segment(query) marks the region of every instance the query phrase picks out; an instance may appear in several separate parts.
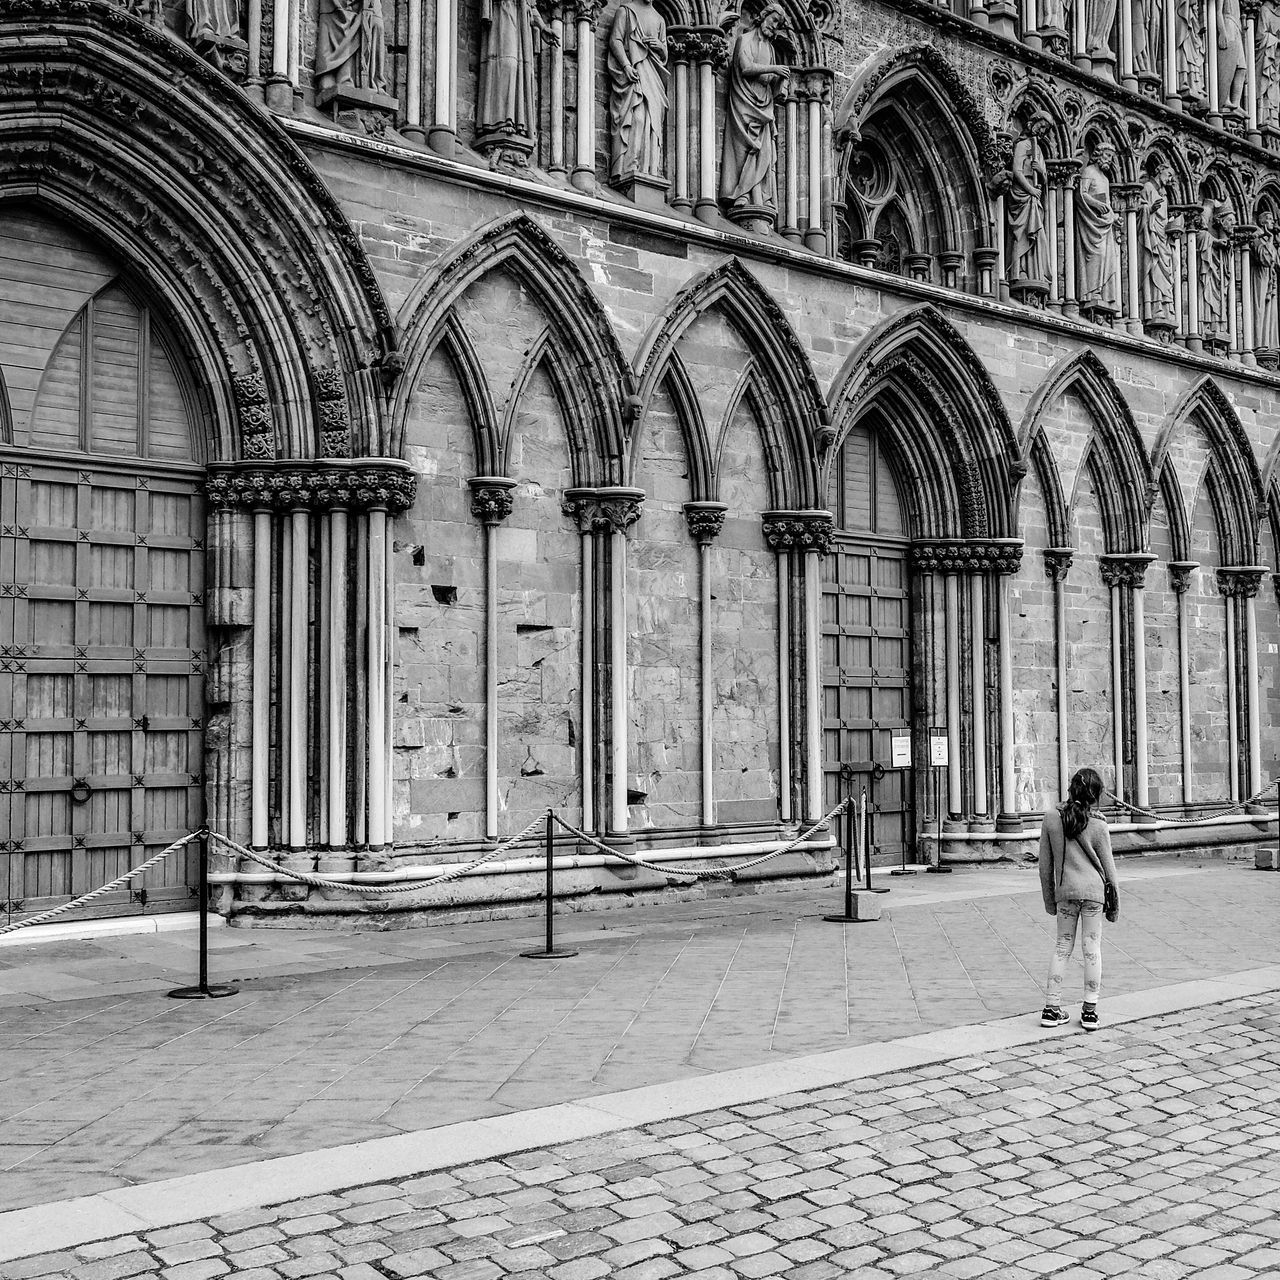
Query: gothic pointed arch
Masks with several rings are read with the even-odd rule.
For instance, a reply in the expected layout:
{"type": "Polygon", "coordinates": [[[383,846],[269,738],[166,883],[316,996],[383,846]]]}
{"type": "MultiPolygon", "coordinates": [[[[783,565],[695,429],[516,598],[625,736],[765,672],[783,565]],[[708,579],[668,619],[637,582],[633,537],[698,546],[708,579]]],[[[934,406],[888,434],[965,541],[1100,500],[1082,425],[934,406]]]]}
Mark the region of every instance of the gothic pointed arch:
{"type": "Polygon", "coordinates": [[[1223,389],[1207,374],[1185,392],[1163,424],[1153,450],[1152,467],[1159,477],[1170,471],[1170,451],[1177,434],[1189,423],[1200,425],[1210,443],[1211,455],[1205,478],[1213,503],[1225,564],[1251,564],[1256,560],[1260,521],[1265,502],[1266,486],[1245,427],[1223,389]]]}
{"type": "MultiPolygon", "coordinates": [[[[740,260],[732,258],[688,282],[649,331],[636,354],[638,421],[644,418],[656,390],[672,368],[682,336],[699,317],[718,308],[743,339],[752,354],[751,379],[755,388],[754,402],[760,406],[766,453],[773,463],[769,480],[775,507],[803,510],[820,505],[817,477],[819,442],[826,438],[828,420],[823,398],[807,354],[781,307],[740,260]]],[[[706,438],[705,424],[685,421],[685,432],[702,429],[703,439],[689,441],[690,479],[695,501],[715,498],[715,477],[709,468],[715,446],[706,438]]]]}
{"type": "Polygon", "coordinates": [[[495,220],[450,250],[420,278],[398,314],[403,341],[403,371],[391,413],[392,453],[402,452],[405,425],[418,378],[446,331],[453,308],[472,284],[499,267],[507,271],[532,295],[548,319],[549,335],[546,349],[564,405],[576,485],[621,484],[632,405],[632,378],[607,315],[578,268],[540,223],[522,211],[495,220]]]}
{"type": "MultiPolygon", "coordinates": [[[[1110,553],[1141,552],[1145,546],[1149,504],[1154,494],[1152,469],[1129,406],[1105,366],[1093,350],[1085,350],[1060,365],[1045,378],[1029,403],[1018,435],[1022,456],[1031,457],[1045,431],[1045,415],[1062,396],[1074,392],[1084,404],[1093,422],[1093,432],[1076,476],[1089,467],[1102,510],[1106,548],[1110,553]]],[[[1075,493],[1067,494],[1067,511],[1074,509],[1075,493]]]]}
{"type": "Polygon", "coordinates": [[[150,293],[169,300],[168,317],[213,409],[214,438],[206,442],[209,458],[346,456],[379,453],[382,443],[382,374],[394,364],[394,334],[389,312],[358,239],[322,180],[284,130],[224,77],[166,34],[106,0],[86,0],[71,7],[54,0],[21,0],[0,14],[0,201],[18,201],[42,209],[110,248],[150,293]]]}
{"type": "Polygon", "coordinates": [[[829,394],[835,441],[826,466],[854,424],[872,415],[907,496],[908,526],[913,538],[1012,537],[1015,488],[1025,471],[1001,399],[983,364],[954,326],[936,308],[925,304],[892,318],[871,331],[850,355],[829,394]]]}

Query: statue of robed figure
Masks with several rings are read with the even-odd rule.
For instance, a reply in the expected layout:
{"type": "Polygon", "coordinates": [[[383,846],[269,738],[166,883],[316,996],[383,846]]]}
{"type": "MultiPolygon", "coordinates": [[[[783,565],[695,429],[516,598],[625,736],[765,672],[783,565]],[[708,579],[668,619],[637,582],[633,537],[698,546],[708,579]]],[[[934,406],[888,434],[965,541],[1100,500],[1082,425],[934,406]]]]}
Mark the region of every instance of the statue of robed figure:
{"type": "Polygon", "coordinates": [[[668,58],[666,23],[649,0],[629,0],[615,11],[608,38],[608,63],[610,120],[612,143],[611,180],[620,185],[634,179],[657,179],[651,185],[665,192],[664,163],[664,132],[668,102],[665,79],[668,58]]]}
{"type": "Polygon", "coordinates": [[[1089,318],[1108,324],[1120,311],[1120,256],[1117,235],[1120,217],[1112,202],[1109,172],[1116,154],[1112,144],[1104,139],[1096,144],[1092,157],[1082,168],[1075,209],[1076,236],[1079,265],[1079,300],[1081,312],[1089,318]]]}
{"type": "Polygon", "coordinates": [[[536,137],[536,61],[534,45],[534,31],[554,44],[558,39],[532,0],[481,0],[480,17],[482,27],[475,145],[493,161],[501,160],[517,165],[526,164],[536,137]]]}
{"type": "Polygon", "coordinates": [[[1264,207],[1258,215],[1256,233],[1251,242],[1254,310],[1254,339],[1259,361],[1265,367],[1274,368],[1280,352],[1280,240],[1278,236],[1276,218],[1272,209],[1264,207]]]}
{"type": "Polygon", "coordinates": [[[1174,236],[1182,231],[1182,220],[1170,214],[1167,188],[1173,175],[1165,159],[1157,155],[1152,161],[1140,197],[1138,234],[1140,257],[1140,287],[1144,330],[1162,341],[1168,341],[1176,328],[1174,300],[1174,278],[1177,267],[1174,236]]]}
{"type": "Polygon", "coordinates": [[[395,101],[390,97],[386,71],[386,50],[384,18],[381,0],[320,0],[317,18],[315,57],[315,79],[318,105],[375,107],[383,110],[394,109],[395,101]]]}
{"type": "Polygon", "coordinates": [[[1011,294],[1018,300],[1037,306],[1042,305],[1049,292],[1049,231],[1046,214],[1047,169],[1042,141],[1052,123],[1047,115],[1037,112],[1028,118],[1024,135],[1015,143],[1008,178],[1009,184],[1005,199],[1009,232],[1009,254],[1008,275],[1011,294]]]}

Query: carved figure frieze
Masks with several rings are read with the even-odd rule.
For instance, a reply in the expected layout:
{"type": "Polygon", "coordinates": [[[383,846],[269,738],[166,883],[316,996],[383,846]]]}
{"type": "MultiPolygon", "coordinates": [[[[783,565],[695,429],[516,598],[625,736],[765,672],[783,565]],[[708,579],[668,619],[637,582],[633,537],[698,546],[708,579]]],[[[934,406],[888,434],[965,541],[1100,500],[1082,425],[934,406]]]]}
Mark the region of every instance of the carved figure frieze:
{"type": "Polygon", "coordinates": [[[834,518],[829,511],[768,511],[763,514],[763,534],[767,544],[773,551],[815,551],[821,556],[825,556],[830,548],[834,533],[834,518]]]}
{"type": "Polygon", "coordinates": [[[412,506],[417,490],[417,475],[406,465],[394,460],[365,460],[352,464],[319,461],[301,462],[292,461],[284,465],[216,464],[210,467],[206,481],[206,493],[212,507],[283,511],[300,510],[318,511],[334,509],[365,510],[382,509],[396,515],[412,506]]]}
{"type": "Polygon", "coordinates": [[[1149,164],[1147,177],[1139,195],[1138,224],[1140,263],[1140,288],[1144,329],[1163,341],[1168,341],[1176,327],[1174,297],[1174,280],[1177,267],[1175,237],[1182,232],[1182,221],[1170,213],[1168,187],[1172,180],[1172,172],[1164,157],[1157,154],[1149,164]]]}
{"type": "Polygon", "coordinates": [[[1081,313],[1092,319],[1108,324],[1120,311],[1120,266],[1119,235],[1122,219],[1112,200],[1110,175],[1115,161],[1115,148],[1105,137],[1095,143],[1092,154],[1082,167],[1076,199],[1076,235],[1079,264],[1079,296],[1081,313]]]}
{"type": "Polygon", "coordinates": [[[1046,212],[1048,177],[1043,141],[1052,123],[1048,116],[1037,112],[1028,117],[1023,135],[1014,145],[1006,195],[1006,205],[1009,233],[1009,252],[1008,275],[1011,294],[1020,300],[1040,304],[1049,292],[1049,227],[1046,212]]]}
{"type": "Polygon", "coordinates": [[[980,573],[1013,574],[1019,571],[1023,550],[1023,541],[986,538],[962,539],[918,539],[911,543],[912,562],[917,571],[931,573],[980,573]]]}
{"type": "Polygon", "coordinates": [[[535,144],[537,117],[535,35],[554,44],[559,40],[533,0],[480,0],[481,42],[477,114],[477,148],[489,157],[491,164],[509,164],[518,168],[526,164],[535,144]]]}
{"type": "Polygon", "coordinates": [[[607,61],[612,149],[611,178],[620,182],[634,175],[662,177],[664,170],[664,137],[668,103],[666,77],[668,56],[666,24],[650,0],[629,0],[616,9],[609,32],[607,61]]]}
{"type": "Polygon", "coordinates": [[[773,227],[777,214],[777,140],[776,103],[788,84],[790,69],[779,62],[775,39],[784,23],[784,12],[779,4],[770,1],[753,17],[744,15],[730,50],[719,194],[728,216],[755,230],[766,231],[773,227]]]}
{"type": "Polygon", "coordinates": [[[1254,336],[1256,345],[1260,351],[1259,360],[1264,361],[1263,352],[1268,353],[1272,361],[1280,347],[1280,232],[1274,211],[1265,206],[1258,214],[1257,230],[1251,238],[1252,280],[1254,311],[1254,336]]]}

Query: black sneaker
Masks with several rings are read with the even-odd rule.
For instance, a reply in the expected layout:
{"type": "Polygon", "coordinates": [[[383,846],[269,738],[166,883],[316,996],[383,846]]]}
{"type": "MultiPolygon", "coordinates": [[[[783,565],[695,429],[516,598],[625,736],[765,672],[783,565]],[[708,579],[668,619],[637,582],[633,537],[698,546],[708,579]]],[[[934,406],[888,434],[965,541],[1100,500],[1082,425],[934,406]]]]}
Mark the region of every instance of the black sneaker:
{"type": "Polygon", "coordinates": [[[1098,1014],[1096,1009],[1082,1009],[1080,1020],[1082,1027],[1087,1031],[1096,1031],[1100,1026],[1098,1014]]]}
{"type": "Polygon", "coordinates": [[[1069,1013],[1059,1007],[1046,1006],[1042,1012],[1040,1025],[1047,1028],[1063,1026],[1070,1021],[1069,1013]]]}

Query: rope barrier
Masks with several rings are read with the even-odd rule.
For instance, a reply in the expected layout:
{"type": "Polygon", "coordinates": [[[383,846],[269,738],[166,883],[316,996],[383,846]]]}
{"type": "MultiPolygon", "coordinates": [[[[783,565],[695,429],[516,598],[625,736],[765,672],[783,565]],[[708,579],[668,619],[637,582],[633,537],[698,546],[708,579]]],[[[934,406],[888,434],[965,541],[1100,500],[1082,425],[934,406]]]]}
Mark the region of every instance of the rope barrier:
{"type": "Polygon", "coordinates": [[[209,833],[201,830],[192,833],[171,844],[139,865],[110,882],[72,900],[30,918],[0,926],[0,935],[44,922],[83,905],[119,888],[186,845],[209,833]]]}
{"type": "Polygon", "coordinates": [[[245,858],[289,879],[314,887],[340,889],[360,894],[379,895],[411,892],[444,884],[461,877],[495,859],[527,838],[544,821],[546,810],[534,818],[524,830],[469,863],[457,865],[437,875],[419,880],[393,884],[375,885],[357,884],[338,878],[295,871],[259,854],[216,832],[209,833],[211,839],[231,850],[240,857],[245,858]]]}
{"type": "Polygon", "coordinates": [[[1243,810],[1265,798],[1280,780],[1279,776],[1270,780],[1262,790],[1235,805],[1193,819],[1179,818],[1159,814],[1133,805],[1104,788],[1103,795],[1129,812],[1147,817],[1159,822],[1180,826],[1197,826],[1243,810]]]}
{"type": "MultiPolygon", "coordinates": [[[[688,868],[660,864],[623,853],[575,827],[553,813],[556,822],[570,834],[607,854],[630,864],[663,874],[691,878],[726,879],[735,874],[768,861],[790,851],[807,840],[813,833],[826,824],[851,802],[852,797],[847,797],[838,803],[822,818],[781,848],[730,867],[688,868]]],[[[714,851],[709,849],[707,857],[716,856],[714,851]]]]}

